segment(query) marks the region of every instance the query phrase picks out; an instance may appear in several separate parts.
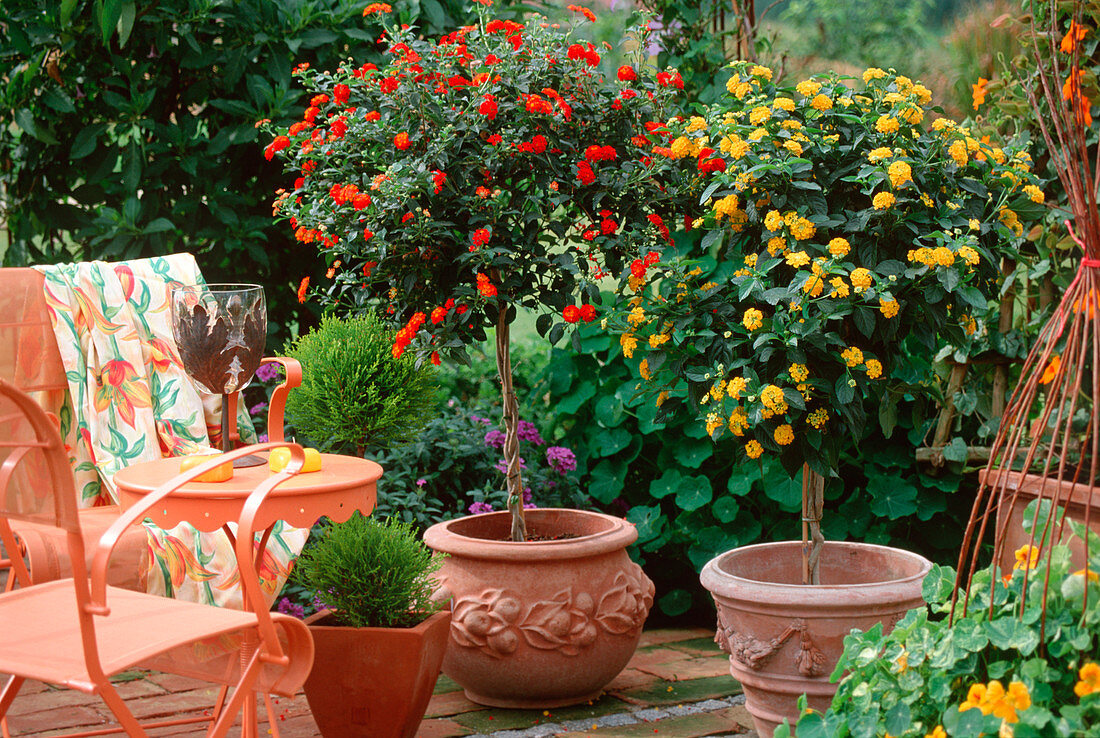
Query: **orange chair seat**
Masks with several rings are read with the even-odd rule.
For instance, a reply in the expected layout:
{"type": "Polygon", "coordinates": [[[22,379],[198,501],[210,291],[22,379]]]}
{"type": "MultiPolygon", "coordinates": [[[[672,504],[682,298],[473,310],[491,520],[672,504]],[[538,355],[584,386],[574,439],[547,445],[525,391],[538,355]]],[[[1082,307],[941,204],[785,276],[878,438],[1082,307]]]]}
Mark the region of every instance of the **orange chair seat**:
{"type": "MultiPolygon", "coordinates": [[[[78,617],[78,607],[72,580],[60,580],[13,591],[0,599],[0,673],[18,673],[26,677],[91,693],[96,690],[86,668],[78,617]]],[[[185,643],[255,627],[257,617],[249,612],[175,600],[108,586],[106,600],[111,610],[111,616],[97,620],[95,634],[104,673],[109,676],[146,662],[185,643]]]]}

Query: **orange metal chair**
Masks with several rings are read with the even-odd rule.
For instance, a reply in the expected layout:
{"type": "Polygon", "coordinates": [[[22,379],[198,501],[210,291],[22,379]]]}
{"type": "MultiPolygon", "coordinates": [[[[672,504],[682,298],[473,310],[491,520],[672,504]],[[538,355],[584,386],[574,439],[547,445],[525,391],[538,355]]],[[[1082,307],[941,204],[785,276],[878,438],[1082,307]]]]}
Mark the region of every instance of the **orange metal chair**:
{"type": "MultiPolygon", "coordinates": [[[[250,496],[239,524],[237,553],[241,579],[249,603],[263,603],[252,550],[252,519],[269,492],[302,468],[302,449],[295,444],[269,443],[243,448],[198,466],[168,482],[118,518],[96,546],[90,575],[72,475],[60,435],[48,415],[28,396],[0,378],[0,538],[7,547],[16,546],[8,520],[58,527],[68,541],[73,578],[26,586],[0,596],[0,673],[12,675],[0,693],[0,722],[27,678],[99,695],[119,721],[118,731],[133,736],[146,736],[145,728],[182,724],[182,719],[140,726],[109,681],[110,676],[131,668],[148,668],[202,679],[236,688],[228,702],[216,704],[207,736],[224,736],[246,702],[258,691],[291,696],[301,687],[312,665],[313,643],[307,626],[292,617],[269,613],[263,606],[244,611],[168,599],[107,585],[107,563],[120,535],[175,489],[230,458],[280,446],[290,447],[293,459],[285,472],[269,476],[250,496]]],[[[245,734],[257,735],[257,725],[245,725],[245,734]]]]}
{"type": "MultiPolygon", "coordinates": [[[[0,268],[0,378],[33,395],[38,403],[55,416],[61,412],[68,389],[65,372],[57,347],[44,295],[44,277],[31,268],[0,268]]],[[[72,576],[73,570],[64,537],[56,528],[27,521],[17,521],[13,527],[18,548],[5,547],[8,556],[0,559],[0,569],[10,568],[6,589],[72,576]]],[[[108,573],[108,584],[143,591],[142,574],[145,570],[144,558],[147,554],[146,534],[140,526],[125,531],[108,573]]],[[[282,441],[285,402],[288,392],[301,384],[301,365],[291,358],[265,358],[262,363],[280,363],[285,371],[286,379],[272,394],[268,413],[268,440],[282,441]]],[[[79,513],[86,551],[93,551],[94,543],[121,513],[116,505],[80,509],[79,513]]],[[[235,421],[238,395],[230,396],[230,417],[235,421]]],[[[234,421],[231,425],[231,440],[240,440],[234,421]]]]}

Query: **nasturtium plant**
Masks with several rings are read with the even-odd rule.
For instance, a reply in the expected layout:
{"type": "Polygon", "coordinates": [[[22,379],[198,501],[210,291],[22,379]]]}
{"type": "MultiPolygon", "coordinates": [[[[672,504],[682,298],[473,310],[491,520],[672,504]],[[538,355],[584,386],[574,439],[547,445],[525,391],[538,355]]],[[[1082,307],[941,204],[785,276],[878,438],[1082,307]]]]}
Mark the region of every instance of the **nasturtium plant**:
{"type": "MultiPolygon", "coordinates": [[[[607,79],[599,70],[600,50],[577,33],[595,14],[573,5],[575,22],[555,25],[535,16],[525,24],[489,16],[490,0],[479,0],[477,22],[433,41],[389,21],[390,5],[373,2],[365,11],[369,21],[379,21],[388,60],[384,65],[346,63],[331,72],[299,67],[297,76],[313,95],[302,119],[277,134],[265,153],[282,156],[297,179],[274,203],[279,217],[288,221],[298,241],[318,247],[334,278],[322,301],[341,311],[383,310],[401,324],[392,349],[395,357],[409,350],[438,364],[446,354],[461,359],[468,344],[485,339],[487,329],[496,328],[498,370],[503,384],[509,505],[514,515],[513,538],[523,539],[522,485],[516,436],[517,413],[508,348],[509,326],[519,306],[543,310],[536,327],[553,341],[570,325],[594,320],[600,278],[619,273],[634,252],[657,254],[669,231],[658,211],[665,196],[651,149],[665,138],[666,108],[683,85],[676,72],[654,72],[644,62],[645,26],[625,31],[637,58],[607,79]]],[[[608,453],[623,440],[607,438],[608,453]]]]}
{"type": "MultiPolygon", "coordinates": [[[[824,713],[808,712],[798,721],[797,735],[824,738],[869,738],[886,734],[900,738],[958,738],[977,735],[1026,737],[1100,736],[1100,615],[1100,538],[1092,534],[1092,558],[1088,567],[1073,563],[1068,545],[1055,545],[1049,558],[1025,547],[1017,552],[1015,568],[1007,573],[990,566],[976,573],[967,592],[961,591],[951,619],[954,571],[935,565],[923,584],[928,607],[909,611],[887,636],[881,625],[845,637],[845,649],[832,677],[841,681],[830,709],[824,713]],[[1044,618],[1044,580],[1051,581],[1046,594],[1044,618]]],[[[1084,526],[1074,525],[1078,535],[1085,535],[1084,526]]],[[[776,733],[777,738],[788,734],[783,726],[776,733]]]]}

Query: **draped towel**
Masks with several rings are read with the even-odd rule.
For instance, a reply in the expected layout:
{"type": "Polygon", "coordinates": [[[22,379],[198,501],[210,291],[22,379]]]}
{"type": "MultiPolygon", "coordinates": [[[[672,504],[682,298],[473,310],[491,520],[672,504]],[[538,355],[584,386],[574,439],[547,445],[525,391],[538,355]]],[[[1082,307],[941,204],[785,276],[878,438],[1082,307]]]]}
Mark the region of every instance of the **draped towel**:
{"type": "MultiPolygon", "coordinates": [[[[36,267],[45,277],[45,296],[70,390],[62,430],[71,455],[81,507],[117,503],[117,495],[112,479],[117,470],[136,462],[199,452],[220,444],[221,397],[201,392],[182,368],[171,332],[168,295],[172,286],[204,283],[192,254],[175,255],[115,263],[91,262],[36,267]]],[[[202,533],[186,523],[166,531],[146,522],[149,556],[144,578],[147,592],[219,606],[244,607],[233,548],[224,532],[202,533]]],[[[309,532],[280,523],[273,529],[260,570],[261,585],[270,603],[278,593],[309,532]]],[[[255,442],[255,434],[244,402],[240,402],[237,422],[242,441],[255,442]]]]}

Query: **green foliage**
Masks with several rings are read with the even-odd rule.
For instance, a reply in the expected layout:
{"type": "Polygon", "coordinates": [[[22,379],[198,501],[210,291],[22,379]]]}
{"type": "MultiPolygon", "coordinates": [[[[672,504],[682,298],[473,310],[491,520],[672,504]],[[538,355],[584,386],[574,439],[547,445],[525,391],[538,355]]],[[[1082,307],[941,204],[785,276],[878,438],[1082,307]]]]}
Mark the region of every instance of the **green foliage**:
{"type": "Polygon", "coordinates": [[[800,41],[791,52],[797,55],[813,55],[830,60],[842,60],[865,66],[909,68],[913,58],[929,41],[930,0],[915,0],[885,3],[873,0],[791,0],[782,16],[783,21],[793,24],[799,31],[791,36],[800,41]]]}
{"type": "MultiPolygon", "coordinates": [[[[868,738],[885,734],[902,737],[991,735],[1042,736],[1096,736],[1100,727],[1100,690],[1100,668],[1095,664],[1100,641],[1100,588],[1093,572],[1074,571],[1067,546],[1057,546],[1033,570],[1017,569],[1003,580],[992,567],[976,572],[968,593],[961,594],[953,623],[948,618],[954,571],[936,565],[924,582],[924,594],[931,610],[913,609],[884,637],[881,624],[864,633],[856,631],[845,638],[845,649],[832,678],[844,676],[829,711],[805,715],[797,724],[798,735],[825,738],[868,738]],[[1048,574],[1051,582],[1046,596],[1042,594],[1048,574]]],[[[1100,556],[1093,555],[1090,571],[1095,572],[1100,556]]]]}
{"type": "MultiPolygon", "coordinates": [[[[380,517],[397,517],[424,529],[434,523],[468,514],[503,508],[506,497],[502,446],[505,434],[499,429],[500,410],[484,401],[466,405],[452,399],[413,441],[398,449],[381,449],[374,457],[387,471],[379,481],[378,503],[374,513],[380,517]]],[[[518,425],[519,452],[522,459],[526,502],[539,507],[587,507],[587,501],[579,492],[575,473],[575,459],[571,450],[546,443],[534,423],[521,420],[518,425]]]]}
{"type": "Polygon", "coordinates": [[[361,456],[366,448],[397,446],[413,438],[437,413],[439,398],[436,387],[437,372],[428,365],[417,366],[411,357],[392,358],[392,333],[381,320],[370,314],[359,317],[343,319],[331,316],[324,318],[320,326],[287,345],[283,354],[299,361],[303,369],[302,385],[288,394],[286,413],[292,426],[322,451],[353,452],[361,456]]]}
{"type": "Polygon", "coordinates": [[[411,627],[439,609],[441,605],[432,601],[434,587],[432,576],[442,565],[442,558],[424,546],[411,525],[394,520],[380,522],[356,512],[348,521],[326,527],[318,538],[313,538],[298,559],[292,576],[296,584],[313,591],[328,607],[336,612],[341,623],[355,627],[411,627]]]}
{"type": "MultiPolygon", "coordinates": [[[[657,234],[646,217],[663,197],[645,157],[656,138],[643,124],[664,120],[680,79],[672,74],[653,75],[640,57],[613,80],[598,71],[600,54],[576,32],[578,22],[557,26],[533,17],[526,25],[486,18],[480,5],[477,26],[432,42],[383,20],[390,59],[384,67],[342,65],[333,71],[302,70],[299,78],[313,96],[302,121],[279,131],[266,153],[286,157],[287,168],[302,176],[277,207],[301,241],[317,245],[328,264],[341,263],[324,299],[349,312],[380,304],[406,325],[395,341],[399,352],[410,346],[423,358],[452,354],[461,359],[466,343],[485,340],[485,331],[518,306],[566,313],[556,322],[550,313],[539,318],[538,331],[556,340],[568,322],[594,317],[573,303],[592,299],[601,270],[616,273],[635,242],[652,242],[657,234]]],[[[645,31],[631,28],[625,35],[641,39],[645,31]]]]}
{"type": "MultiPolygon", "coordinates": [[[[640,538],[633,552],[659,587],[658,607],[669,617],[710,610],[709,596],[691,583],[707,560],[734,547],[770,540],[790,540],[799,536],[800,478],[792,478],[775,458],[765,457],[755,462],[742,460],[732,439],[709,440],[703,425],[683,414],[660,417],[653,400],[641,391],[644,384],[635,362],[626,359],[618,343],[594,324],[579,329],[579,350],[568,347],[554,348],[544,377],[534,393],[546,411],[554,411],[561,443],[578,450],[578,469],[584,489],[605,512],[624,516],[635,524],[640,538]]],[[[971,501],[954,493],[975,483],[970,477],[965,486],[959,463],[935,477],[916,467],[913,451],[934,419],[928,418],[930,401],[900,398],[893,406],[896,414],[895,432],[888,438],[873,433],[862,446],[874,454],[852,449],[842,455],[837,476],[826,483],[827,504],[839,514],[825,516],[822,529],[830,540],[852,539],[902,546],[939,561],[954,559],[971,501]]]]}
{"type": "Polygon", "coordinates": [[[819,474],[830,476],[845,445],[861,440],[877,424],[889,436],[895,419],[881,407],[904,393],[919,395],[926,387],[906,363],[916,349],[933,355],[945,342],[966,343],[997,292],[998,260],[1021,239],[1025,221],[1037,215],[1039,192],[1026,154],[984,145],[950,121],[924,125],[931,91],[904,77],[873,68],[865,73],[867,89],[856,91],[835,77],[819,77],[788,88],[772,85],[770,69],[736,62],[728,99],[700,116],[672,125],[675,139],[665,154],[683,165],[679,188],[700,204],[702,239],[690,241],[652,266],[662,280],[646,287],[647,267],[632,269],[611,322],[627,355],[645,353],[641,370],[653,394],[686,386],[686,395],[671,394],[664,409],[702,415],[708,435],[742,437],[747,458],[775,455],[792,475],[806,462],[819,474]]]}
{"type": "MultiPolygon", "coordinates": [[[[270,202],[274,189],[290,184],[278,167],[261,158],[256,125],[263,118],[286,124],[297,114],[303,92],[291,86],[291,69],[297,62],[326,67],[348,57],[379,61],[374,32],[362,26],[362,3],[349,0],[69,0],[44,4],[33,0],[6,0],[0,4],[0,218],[10,230],[11,244],[0,250],[4,266],[77,260],[133,258],[187,250],[197,254],[210,281],[238,281],[246,269],[254,280],[266,285],[273,334],[284,338],[297,310],[292,288],[305,273],[323,274],[323,267],[310,268],[292,253],[294,241],[270,222],[270,202]]],[[[401,20],[432,34],[456,28],[462,0],[395,0],[401,20]]]]}

